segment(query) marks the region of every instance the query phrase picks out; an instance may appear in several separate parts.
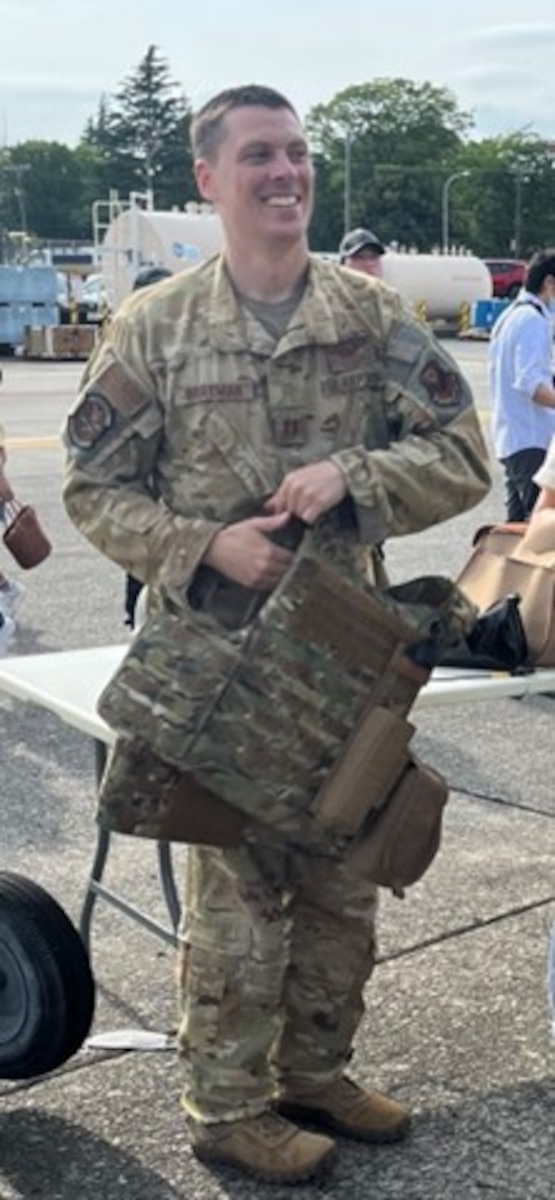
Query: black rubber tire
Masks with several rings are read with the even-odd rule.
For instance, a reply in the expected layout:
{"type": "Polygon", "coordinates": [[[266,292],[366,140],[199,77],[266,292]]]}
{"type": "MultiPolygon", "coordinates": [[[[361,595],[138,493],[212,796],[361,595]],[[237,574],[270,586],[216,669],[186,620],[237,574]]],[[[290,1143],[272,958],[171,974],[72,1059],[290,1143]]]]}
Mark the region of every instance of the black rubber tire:
{"type": "Polygon", "coordinates": [[[94,1013],[95,987],[87,952],[79,933],[57,901],[33,881],[10,872],[0,872],[0,1078],[15,1080],[36,1077],[58,1068],[79,1049],[89,1031],[94,1013]]]}

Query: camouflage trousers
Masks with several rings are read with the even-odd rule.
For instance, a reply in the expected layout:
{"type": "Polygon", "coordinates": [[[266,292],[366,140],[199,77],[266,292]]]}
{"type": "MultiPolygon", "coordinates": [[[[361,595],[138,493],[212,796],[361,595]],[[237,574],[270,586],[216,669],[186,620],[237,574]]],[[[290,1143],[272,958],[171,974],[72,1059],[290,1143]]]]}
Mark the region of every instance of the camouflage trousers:
{"type": "Polygon", "coordinates": [[[258,843],[235,850],[200,847],[189,848],[179,976],[180,1004],[179,1046],[185,1066],[184,1108],[194,1120],[207,1122],[238,1119],[260,1113],[275,1096],[280,1084],[287,1080],[300,1088],[323,1084],[341,1075],[350,1055],[351,1043],[364,1010],[363,988],[374,967],[377,888],[355,877],[341,864],[289,850],[281,852],[258,843]]]}

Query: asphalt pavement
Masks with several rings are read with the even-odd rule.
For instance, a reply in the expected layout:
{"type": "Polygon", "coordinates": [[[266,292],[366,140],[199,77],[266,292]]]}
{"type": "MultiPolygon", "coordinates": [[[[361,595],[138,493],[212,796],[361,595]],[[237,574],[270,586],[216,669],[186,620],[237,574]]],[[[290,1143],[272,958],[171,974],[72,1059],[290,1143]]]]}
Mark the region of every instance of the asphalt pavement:
{"type": "MultiPolygon", "coordinates": [[[[383,1089],[414,1108],[412,1137],[402,1146],[375,1148],[341,1142],[337,1164],[323,1184],[294,1188],[294,1195],[307,1200],[320,1193],[338,1200],[552,1200],[555,1195],[555,1054],[546,995],[547,937],[555,912],[555,805],[552,756],[555,698],[541,696],[420,713],[416,746],[425,759],[444,773],[452,788],[441,851],[424,879],[399,900],[383,892],[380,927],[380,960],[366,994],[367,1009],[357,1035],[351,1070],[360,1082],[383,1089]]],[[[229,1170],[204,1167],[192,1157],[179,1101],[181,1070],[173,1049],[123,1051],[82,1048],[59,1072],[23,1083],[0,1082],[0,1200],[242,1200],[291,1197],[292,1189],[260,1185],[229,1170]]],[[[10,474],[21,498],[35,503],[55,548],[51,557],[35,571],[22,572],[3,553],[1,564],[26,586],[13,653],[23,655],[124,641],[122,573],[85,543],[66,518],[60,497],[62,455],[57,431],[74,395],[81,367],[72,363],[30,363],[7,360],[0,395],[0,419],[8,431],[10,474]]],[[[0,868],[20,872],[41,883],[77,922],[93,852],[95,791],[92,743],[42,709],[0,696],[0,734],[2,741],[2,831],[0,868]]],[[[97,986],[96,1034],[138,1029],[170,1034],[175,1030],[174,949],[101,902],[93,921],[92,960],[97,986]]],[[[434,530],[390,544],[386,557],[394,580],[432,572],[455,575],[468,554],[473,530],[503,516],[501,477],[496,467],[494,489],[479,508],[434,530]]],[[[148,912],[165,919],[153,845],[116,837],[105,878],[148,912]]],[[[486,346],[455,342],[450,345],[471,381],[487,427],[486,346]]],[[[175,865],[180,877],[185,850],[178,848],[175,865]]]]}

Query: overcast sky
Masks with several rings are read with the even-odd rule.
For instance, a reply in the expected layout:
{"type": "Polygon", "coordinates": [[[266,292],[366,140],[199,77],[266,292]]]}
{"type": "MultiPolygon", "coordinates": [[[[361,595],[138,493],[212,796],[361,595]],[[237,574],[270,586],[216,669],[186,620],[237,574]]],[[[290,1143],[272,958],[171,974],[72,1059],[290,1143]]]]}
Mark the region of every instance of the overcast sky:
{"type": "Polygon", "coordinates": [[[527,19],[523,2],[471,0],[448,4],[443,0],[384,0],[281,0],[269,5],[257,0],[81,0],[0,0],[0,147],[32,138],[55,140],[75,146],[89,117],[95,116],[102,93],[110,96],[137,66],[150,44],[156,45],[195,108],[220,88],[253,81],[271,85],[286,93],[303,116],[313,104],[329,101],[341,88],[377,78],[398,77],[450,87],[460,106],[475,115],[475,136],[502,134],[527,128],[555,141],[555,0],[534,0],[527,19]]]}

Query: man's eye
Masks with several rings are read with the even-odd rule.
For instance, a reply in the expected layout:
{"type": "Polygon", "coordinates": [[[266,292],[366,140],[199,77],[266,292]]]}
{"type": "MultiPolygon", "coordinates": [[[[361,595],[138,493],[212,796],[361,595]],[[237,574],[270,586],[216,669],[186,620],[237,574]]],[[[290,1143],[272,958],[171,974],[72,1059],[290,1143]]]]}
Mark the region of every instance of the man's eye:
{"type": "Polygon", "coordinates": [[[270,152],[268,149],[260,148],[248,152],[247,156],[247,161],[256,163],[268,160],[270,156],[270,152]]]}

